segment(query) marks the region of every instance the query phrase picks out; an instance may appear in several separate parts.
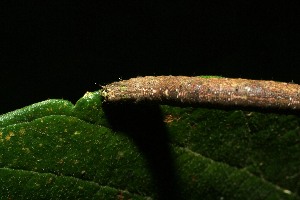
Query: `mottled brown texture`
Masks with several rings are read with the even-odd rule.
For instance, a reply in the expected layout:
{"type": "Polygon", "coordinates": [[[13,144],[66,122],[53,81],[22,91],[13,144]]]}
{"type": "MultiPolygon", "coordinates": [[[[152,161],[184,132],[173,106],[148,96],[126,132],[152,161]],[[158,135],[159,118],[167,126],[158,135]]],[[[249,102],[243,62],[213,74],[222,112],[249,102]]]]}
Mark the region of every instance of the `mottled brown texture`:
{"type": "Polygon", "coordinates": [[[180,76],[147,76],[145,77],[139,77],[112,83],[105,86],[104,85],[102,94],[105,98],[105,102],[153,102],[161,104],[173,104],[186,106],[191,105],[230,107],[250,107],[285,110],[300,110],[300,85],[297,84],[271,81],[258,80],[238,79],[213,77],[209,78],[180,76]]]}

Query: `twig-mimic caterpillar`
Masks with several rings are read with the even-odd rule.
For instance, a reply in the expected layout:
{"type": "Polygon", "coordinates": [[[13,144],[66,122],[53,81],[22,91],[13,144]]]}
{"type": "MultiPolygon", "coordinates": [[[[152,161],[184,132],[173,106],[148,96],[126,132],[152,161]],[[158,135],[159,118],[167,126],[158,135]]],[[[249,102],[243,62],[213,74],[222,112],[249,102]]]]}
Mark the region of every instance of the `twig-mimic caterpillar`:
{"type": "Polygon", "coordinates": [[[144,77],[139,77],[112,83],[103,87],[102,94],[106,102],[132,102],[136,103],[141,102],[155,102],[161,104],[172,104],[185,106],[194,105],[201,105],[219,107],[247,107],[262,108],[282,110],[300,110],[300,85],[292,83],[277,82],[273,81],[226,78],[220,77],[201,77],[173,76],[146,76],[144,77]]]}

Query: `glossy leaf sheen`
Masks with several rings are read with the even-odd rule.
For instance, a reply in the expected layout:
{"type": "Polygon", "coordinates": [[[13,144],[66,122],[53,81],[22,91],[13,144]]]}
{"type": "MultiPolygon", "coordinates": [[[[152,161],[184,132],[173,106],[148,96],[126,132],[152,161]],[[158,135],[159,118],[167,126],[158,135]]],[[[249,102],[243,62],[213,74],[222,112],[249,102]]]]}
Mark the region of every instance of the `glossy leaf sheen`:
{"type": "MultiPolygon", "coordinates": [[[[0,189],[1,199],[155,199],[167,197],[175,197],[166,188],[166,194],[158,187],[164,185],[158,177],[163,177],[170,172],[164,169],[163,173],[152,164],[156,162],[146,150],[140,145],[142,139],[117,129],[111,124],[102,108],[102,100],[99,92],[88,93],[74,105],[64,100],[47,100],[0,116],[0,189]]],[[[176,197],[186,199],[299,199],[300,189],[300,151],[299,118],[292,115],[264,114],[241,111],[227,111],[199,108],[182,108],[166,106],[160,106],[168,140],[166,146],[170,147],[170,156],[174,165],[174,184],[170,188],[177,188],[176,197]]],[[[158,137],[154,134],[146,137],[152,141],[151,137],[158,137]]]]}

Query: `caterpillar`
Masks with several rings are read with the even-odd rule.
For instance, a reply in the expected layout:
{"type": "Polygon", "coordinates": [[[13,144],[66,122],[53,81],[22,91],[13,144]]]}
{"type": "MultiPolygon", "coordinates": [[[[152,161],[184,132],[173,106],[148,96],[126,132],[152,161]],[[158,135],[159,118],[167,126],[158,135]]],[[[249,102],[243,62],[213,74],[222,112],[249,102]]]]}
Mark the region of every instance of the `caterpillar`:
{"type": "Polygon", "coordinates": [[[233,107],[249,107],[266,108],[284,110],[300,110],[300,85],[291,83],[261,80],[255,80],[236,78],[228,78],[212,76],[200,76],[196,77],[180,76],[145,76],[114,82],[103,87],[101,92],[105,102],[130,102],[134,103],[149,102],[163,104],[187,106],[193,105],[208,106],[233,107]]]}

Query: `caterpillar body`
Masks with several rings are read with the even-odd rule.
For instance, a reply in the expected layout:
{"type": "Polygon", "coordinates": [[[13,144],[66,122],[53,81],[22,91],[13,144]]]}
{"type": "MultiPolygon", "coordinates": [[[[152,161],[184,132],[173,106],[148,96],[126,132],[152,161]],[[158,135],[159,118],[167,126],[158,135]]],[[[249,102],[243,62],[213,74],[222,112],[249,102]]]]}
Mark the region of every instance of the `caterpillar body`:
{"type": "Polygon", "coordinates": [[[105,102],[131,102],[135,103],[148,102],[163,104],[179,105],[184,106],[197,105],[229,107],[248,107],[267,108],[283,110],[300,110],[300,85],[292,83],[288,83],[272,81],[243,79],[239,78],[229,78],[210,76],[201,77],[175,76],[146,76],[144,77],[139,77],[112,83],[103,87],[102,94],[104,97],[105,102]]]}

